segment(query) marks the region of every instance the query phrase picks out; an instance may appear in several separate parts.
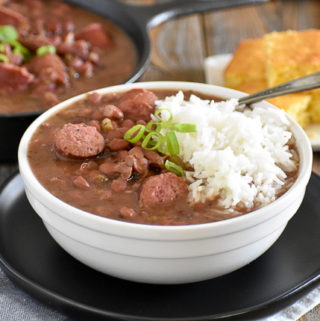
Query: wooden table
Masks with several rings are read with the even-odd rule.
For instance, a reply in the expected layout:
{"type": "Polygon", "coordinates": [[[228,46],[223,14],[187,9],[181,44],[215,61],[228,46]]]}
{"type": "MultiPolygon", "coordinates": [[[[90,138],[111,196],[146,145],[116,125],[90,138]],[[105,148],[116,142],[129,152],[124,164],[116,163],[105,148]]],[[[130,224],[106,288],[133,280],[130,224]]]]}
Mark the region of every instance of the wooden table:
{"type": "MultiPolygon", "coordinates": [[[[141,79],[142,81],[159,80],[178,80],[204,82],[203,62],[205,57],[217,54],[233,52],[240,39],[259,37],[268,32],[276,30],[320,28],[320,2],[315,0],[284,0],[282,1],[271,1],[263,5],[217,11],[213,13],[197,14],[182,18],[172,20],[152,29],[150,33],[152,40],[152,51],[151,64],[141,79]]],[[[0,184],[13,172],[17,170],[17,163],[1,163],[0,168],[0,184]]],[[[298,320],[300,321],[320,321],[320,305],[298,320]]],[[[320,174],[320,153],[314,153],[314,160],[313,167],[314,171],[320,174]]],[[[137,3],[144,2],[150,3],[163,0],[121,0],[125,2],[137,3]]]]}

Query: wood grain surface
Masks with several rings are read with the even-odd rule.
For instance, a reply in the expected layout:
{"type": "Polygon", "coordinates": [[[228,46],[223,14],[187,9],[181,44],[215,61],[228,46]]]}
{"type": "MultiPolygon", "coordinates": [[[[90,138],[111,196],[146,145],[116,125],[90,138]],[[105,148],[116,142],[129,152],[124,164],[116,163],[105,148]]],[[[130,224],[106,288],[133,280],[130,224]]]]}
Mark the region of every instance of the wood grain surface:
{"type": "MultiPolygon", "coordinates": [[[[224,10],[202,14],[195,14],[180,18],[173,19],[153,28],[149,33],[152,40],[152,50],[151,63],[145,74],[141,77],[141,81],[162,80],[176,80],[205,82],[203,63],[205,57],[217,54],[233,52],[241,39],[260,37],[268,32],[292,29],[297,30],[312,28],[320,28],[320,1],[304,0],[275,0],[261,5],[224,10]]],[[[12,173],[17,170],[17,163],[2,163],[0,167],[0,184],[12,173]]],[[[318,306],[299,319],[299,321],[320,321],[320,307],[318,306]]],[[[167,0],[120,0],[124,2],[129,2],[133,4],[150,4],[167,0]]],[[[314,153],[313,170],[320,175],[320,153],[314,153]]]]}

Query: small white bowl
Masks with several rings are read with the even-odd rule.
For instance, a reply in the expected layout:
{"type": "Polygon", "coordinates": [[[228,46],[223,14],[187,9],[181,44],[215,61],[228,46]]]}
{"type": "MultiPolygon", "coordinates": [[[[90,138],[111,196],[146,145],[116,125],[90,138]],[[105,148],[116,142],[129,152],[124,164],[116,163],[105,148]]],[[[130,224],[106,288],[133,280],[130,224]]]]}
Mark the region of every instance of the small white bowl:
{"type": "MultiPolygon", "coordinates": [[[[18,151],[19,166],[28,199],[35,211],[42,219],[47,229],[60,246],[75,258],[94,269],[113,276],[134,281],[159,284],[174,284],[200,281],[220,276],[238,269],[253,261],[265,252],[279,237],[292,217],[297,211],[303,199],[312,168],[312,149],[307,136],[297,123],[288,116],[295,137],[300,158],[300,166],[297,180],[287,192],[269,205],[245,215],[219,222],[184,226],[158,226],[129,223],[96,216],[67,204],[55,197],[42,186],[32,172],[27,157],[28,143],[36,130],[47,118],[69,105],[84,98],[85,94],[65,101],[45,112],[32,123],[23,136],[18,151]]],[[[193,90],[205,94],[225,98],[238,98],[246,95],[240,92],[212,85],[184,82],[147,82],[143,83],[128,84],[105,88],[97,91],[102,94],[129,90],[133,88],[193,90]]],[[[261,105],[270,106],[267,102],[260,102],[261,105]]]]}

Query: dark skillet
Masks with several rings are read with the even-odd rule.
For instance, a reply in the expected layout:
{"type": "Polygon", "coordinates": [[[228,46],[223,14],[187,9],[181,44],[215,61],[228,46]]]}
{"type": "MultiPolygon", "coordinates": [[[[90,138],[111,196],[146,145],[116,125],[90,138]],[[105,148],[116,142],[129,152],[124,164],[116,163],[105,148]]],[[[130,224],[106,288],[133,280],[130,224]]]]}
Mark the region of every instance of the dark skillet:
{"type": "MultiPolygon", "coordinates": [[[[137,66],[131,76],[124,82],[134,82],[142,75],[149,63],[151,47],[148,32],[149,29],[165,21],[175,17],[191,14],[253,4],[266,2],[268,0],[173,0],[149,6],[134,6],[110,0],[66,0],[70,5],[78,6],[107,18],[126,32],[136,46],[138,59],[137,66]]],[[[44,111],[39,111],[35,112],[31,112],[11,114],[0,114],[0,161],[15,161],[17,158],[17,150],[20,139],[25,130],[32,121],[44,111]]]]}

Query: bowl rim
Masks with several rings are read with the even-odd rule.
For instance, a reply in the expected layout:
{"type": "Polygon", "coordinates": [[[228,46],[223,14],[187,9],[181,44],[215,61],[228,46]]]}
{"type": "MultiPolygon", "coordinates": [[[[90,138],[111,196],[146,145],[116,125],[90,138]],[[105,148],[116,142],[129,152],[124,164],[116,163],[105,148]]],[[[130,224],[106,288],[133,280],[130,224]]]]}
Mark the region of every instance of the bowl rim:
{"type": "MultiPolygon", "coordinates": [[[[286,207],[286,203],[292,201],[297,193],[304,191],[310,177],[312,169],[312,149],[310,141],[300,125],[288,115],[286,115],[289,120],[291,129],[297,139],[297,145],[300,156],[300,165],[297,179],[287,192],[268,205],[243,215],[221,221],[198,224],[173,226],[151,225],[121,221],[98,216],[74,207],[57,198],[42,186],[33,173],[27,158],[28,143],[38,126],[54,114],[79,100],[83,99],[89,94],[95,92],[103,94],[114,92],[122,92],[134,88],[191,90],[227,99],[232,98],[239,98],[247,94],[228,88],[207,84],[192,82],[170,81],[151,81],[111,86],[91,91],[71,98],[62,102],[43,113],[31,123],[21,138],[18,150],[18,161],[19,169],[27,191],[34,195],[37,200],[60,216],[76,224],[92,230],[128,237],[171,240],[178,239],[206,238],[215,235],[224,235],[245,229],[270,219],[275,215],[278,215],[280,210],[286,207]]],[[[273,108],[280,109],[264,101],[254,104],[273,108]]]]}

